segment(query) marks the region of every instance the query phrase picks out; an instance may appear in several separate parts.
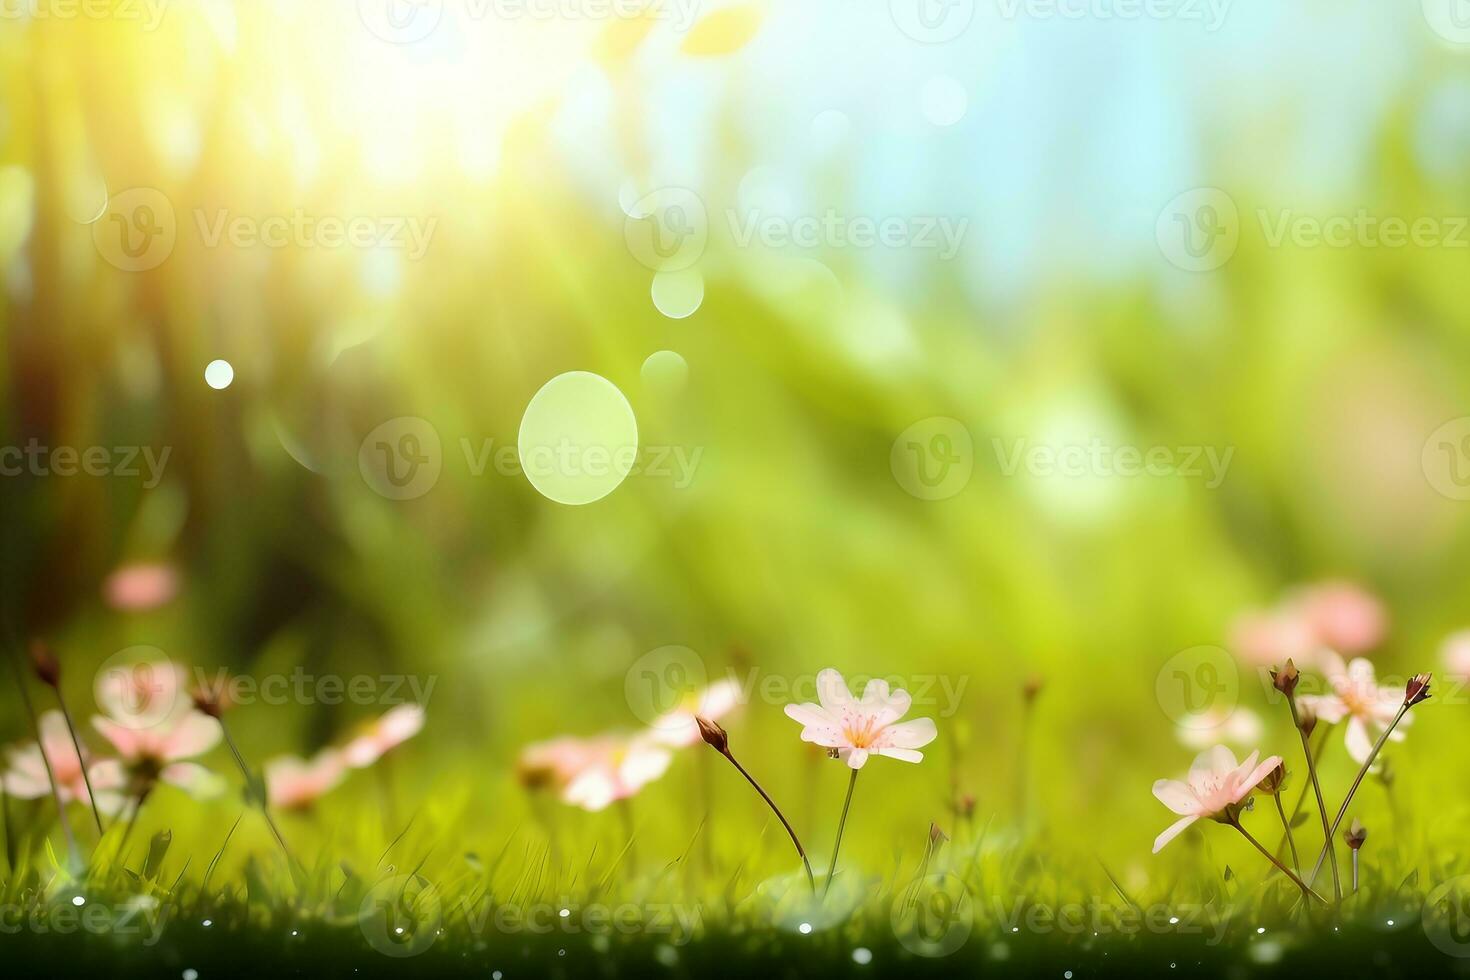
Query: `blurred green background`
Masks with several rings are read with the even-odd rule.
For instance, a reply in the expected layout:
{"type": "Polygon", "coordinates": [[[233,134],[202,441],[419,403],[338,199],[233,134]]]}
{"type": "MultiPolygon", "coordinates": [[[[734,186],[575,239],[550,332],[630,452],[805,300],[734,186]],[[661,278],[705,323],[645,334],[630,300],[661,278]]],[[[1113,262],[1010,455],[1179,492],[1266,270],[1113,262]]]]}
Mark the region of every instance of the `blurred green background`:
{"type": "MultiPolygon", "coordinates": [[[[1179,650],[1227,643],[1234,618],[1306,582],[1351,579],[1382,598],[1390,630],[1373,657],[1384,675],[1439,668],[1443,638],[1469,623],[1470,508],[1430,436],[1468,411],[1470,236],[1454,222],[1470,212],[1470,59],[1411,3],[1232,4],[1218,30],[1187,19],[1048,18],[983,6],[965,30],[936,44],[912,38],[885,4],[701,5],[693,17],[480,19],[452,3],[426,40],[383,39],[355,4],[171,2],[154,27],[122,16],[0,19],[0,443],[169,449],[163,477],[18,474],[0,479],[0,591],[13,642],[43,636],[59,653],[73,710],[90,715],[92,672],[119,649],[147,643],[182,663],[243,674],[408,675],[433,685],[424,732],[391,758],[394,819],[425,812],[464,840],[439,852],[493,851],[535,811],[576,846],[617,846],[619,817],[541,806],[515,782],[515,758],[527,742],[642,726],[624,685],[639,657],[672,643],[696,650],[707,676],[808,678],[823,667],[964,685],[956,712],[929,705],[941,735],[918,766],[877,759],[863,772],[845,854],[876,873],[896,850],[919,853],[931,819],[956,834],[955,800],[973,795],[976,819],[1058,843],[1084,878],[1096,852],[1134,888],[1159,879],[1151,838],[1172,819],[1148,791],[1192,757],[1155,692],[1158,673],[1179,650]],[[639,474],[584,507],[551,501],[519,473],[476,472],[464,448],[514,446],[531,396],[568,370],[603,375],[632,405],[642,447],[675,447],[696,463],[691,479],[639,474]],[[1054,448],[1097,440],[1111,447],[1208,447],[1231,456],[1218,486],[1198,476],[1005,472],[1014,441],[1054,448]],[[426,248],[209,243],[220,213],[255,221],[296,214],[434,223],[426,248]],[[789,223],[834,212],[848,218],[965,221],[959,250],[739,241],[753,213],[789,223]],[[375,491],[359,460],[368,433],[402,416],[424,420],[439,439],[440,477],[424,495],[398,501],[375,491]],[[1213,268],[1190,272],[1168,239],[1171,201],[1195,188],[1218,188],[1234,207],[1235,252],[1213,268]],[[901,434],[949,418],[970,435],[969,479],[939,500],[906,491],[901,434]],[[1388,247],[1355,233],[1344,248],[1270,239],[1282,215],[1318,220],[1359,214],[1437,221],[1437,245],[1388,247]],[[176,240],[165,259],[134,272],[108,242],[140,217],[121,208],[135,187],[168,201],[176,240]],[[656,210],[671,186],[697,201],[709,239],[686,270],[655,272],[636,243],[651,220],[677,231],[699,214],[656,210]],[[165,562],[178,573],[178,596],[149,611],[120,610],[103,599],[107,576],[133,562],[165,562]],[[204,383],[214,359],[234,366],[228,388],[204,383]],[[1021,691],[1042,682],[1028,725],[1021,691]]],[[[632,802],[643,855],[676,858],[702,821],[732,868],[765,826],[756,867],[786,871],[792,862],[760,802],[696,745],[632,802]]],[[[816,856],[829,847],[846,771],[809,750],[777,701],[757,697],[723,720],[739,755],[787,809],[816,856]]],[[[1399,795],[1404,842],[1438,840],[1466,816],[1465,698],[1444,689],[1394,751],[1399,795]]],[[[241,705],[227,720],[252,763],[337,742],[377,706],[241,705]]],[[[302,851],[380,851],[379,781],[360,774],[284,827],[302,851]]],[[[203,804],[160,789],[141,820],[208,854],[241,807],[237,793],[203,804]]],[[[1244,666],[1237,699],[1267,721],[1260,748],[1295,759],[1290,725],[1244,666]]],[[[3,738],[30,737],[16,692],[5,686],[3,738]]],[[[1389,820],[1387,796],[1372,786],[1359,797],[1365,820],[1389,820]]],[[[1338,794],[1353,770],[1334,748],[1323,772],[1338,794]]],[[[247,819],[241,830],[262,851],[266,830],[247,819]]],[[[205,761],[238,783],[222,749],[205,761]]]]}

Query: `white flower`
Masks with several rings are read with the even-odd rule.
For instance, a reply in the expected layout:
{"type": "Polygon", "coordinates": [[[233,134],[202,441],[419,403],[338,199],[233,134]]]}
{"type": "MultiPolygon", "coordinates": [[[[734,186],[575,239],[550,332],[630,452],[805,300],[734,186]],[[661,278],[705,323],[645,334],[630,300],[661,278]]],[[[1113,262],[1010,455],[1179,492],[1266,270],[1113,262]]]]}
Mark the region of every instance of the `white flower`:
{"type": "Polygon", "coordinates": [[[935,722],[927,717],[899,723],[911,706],[911,696],[901,688],[890,692],[888,682],[878,678],[869,680],[859,701],[854,699],[840,673],[830,667],[818,673],[816,681],[819,704],[807,703],[786,705],[785,714],[803,725],[801,739],[831,749],[854,770],[862,768],[871,753],[915,763],[922,761],[922,753],[917,750],[937,738],[935,722]]]}

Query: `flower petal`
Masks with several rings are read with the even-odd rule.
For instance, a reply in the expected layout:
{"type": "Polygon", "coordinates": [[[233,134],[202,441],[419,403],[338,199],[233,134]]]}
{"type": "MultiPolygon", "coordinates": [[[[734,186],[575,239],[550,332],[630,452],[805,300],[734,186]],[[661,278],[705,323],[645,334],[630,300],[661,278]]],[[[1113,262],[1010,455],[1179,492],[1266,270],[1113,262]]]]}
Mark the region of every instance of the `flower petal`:
{"type": "Polygon", "coordinates": [[[853,699],[841,674],[833,668],[826,668],[819,672],[816,678],[816,687],[819,700],[823,708],[835,713],[840,713],[841,709],[851,704],[853,699]]]}
{"type": "Polygon", "coordinates": [[[1190,769],[1190,782],[1193,783],[1197,774],[1208,774],[1219,775],[1227,773],[1237,768],[1238,764],[1234,754],[1226,745],[1217,745],[1199,754],[1192,763],[1190,769]]]}
{"type": "Polygon", "coordinates": [[[1152,852],[1156,854],[1166,845],[1200,818],[1198,815],[1185,815],[1158,835],[1154,842],[1152,852]]]}
{"type": "MultiPolygon", "coordinates": [[[[1282,758],[1278,756],[1271,756],[1266,759],[1242,776],[1236,788],[1239,798],[1244,796],[1252,790],[1273,770],[1282,763],[1282,758]]],[[[1257,753],[1252,753],[1251,759],[1254,760],[1257,753]]]]}
{"type": "Polygon", "coordinates": [[[914,749],[921,748],[937,738],[937,729],[934,720],[926,717],[888,725],[880,733],[874,743],[874,747],[889,748],[914,749]]]}
{"type": "Polygon", "coordinates": [[[918,763],[922,761],[924,755],[916,749],[884,747],[873,750],[878,755],[912,763],[918,763]]]}
{"type": "Polygon", "coordinates": [[[200,755],[212,749],[222,739],[222,729],[218,720],[198,712],[191,711],[180,719],[164,737],[164,755],[167,760],[185,759],[200,755]]]}
{"type": "Polygon", "coordinates": [[[1334,724],[1341,721],[1348,713],[1347,705],[1341,698],[1335,695],[1299,695],[1298,702],[1311,709],[1320,720],[1334,724]]]}
{"type": "Polygon", "coordinates": [[[199,799],[206,799],[216,797],[222,794],[226,787],[225,780],[199,764],[190,762],[174,762],[161,769],[159,779],[182,790],[199,799]]]}
{"type": "Polygon", "coordinates": [[[1347,721],[1345,736],[1345,742],[1348,753],[1353,760],[1360,764],[1367,760],[1372,750],[1372,740],[1369,735],[1365,722],[1358,716],[1354,716],[1347,721]]]}
{"type": "Polygon", "coordinates": [[[1198,815],[1200,810],[1199,802],[1187,783],[1179,780],[1159,779],[1152,786],[1153,795],[1174,813],[1180,815],[1198,815]]]}
{"type": "Polygon", "coordinates": [[[852,770],[859,770],[864,766],[869,757],[869,752],[865,749],[850,749],[841,751],[841,757],[852,770]]]}

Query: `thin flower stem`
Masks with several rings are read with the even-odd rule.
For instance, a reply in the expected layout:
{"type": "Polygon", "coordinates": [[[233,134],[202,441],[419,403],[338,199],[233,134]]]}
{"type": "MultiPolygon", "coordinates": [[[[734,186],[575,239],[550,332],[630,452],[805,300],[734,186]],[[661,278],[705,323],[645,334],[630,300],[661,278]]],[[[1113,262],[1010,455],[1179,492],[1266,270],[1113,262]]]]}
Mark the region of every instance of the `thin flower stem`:
{"type": "Polygon", "coordinates": [[[1304,895],[1316,899],[1324,905],[1328,903],[1314,891],[1294,873],[1283,864],[1271,853],[1235,819],[1230,822],[1254,847],[1294,883],[1301,889],[1304,895]]]}
{"type": "Polygon", "coordinates": [[[256,802],[265,821],[286,858],[288,866],[294,877],[299,869],[304,875],[304,869],[297,863],[284,838],[269,811],[268,802],[264,794],[255,792],[256,781],[252,776],[249,767],[224,723],[222,719],[217,719],[227,745],[246,783],[248,793],[253,796],[257,796],[256,802]]]}
{"type": "Polygon", "coordinates": [[[79,761],[82,775],[88,795],[88,799],[95,821],[99,837],[104,833],[103,823],[97,806],[96,795],[91,783],[85,756],[71,714],[58,688],[56,692],[59,705],[79,761]]]}
{"type": "Polygon", "coordinates": [[[815,886],[814,875],[806,853],[794,830],[773,800],[760,785],[728,751],[722,753],[759,794],[779,819],[792,841],[803,863],[811,890],[815,894],[815,886]]]}
{"type": "Polygon", "coordinates": [[[1286,839],[1289,845],[1292,856],[1293,868],[1300,874],[1301,865],[1298,852],[1290,826],[1280,799],[1279,793],[1272,795],[1283,826],[1286,839]]]}
{"type": "Polygon", "coordinates": [[[21,694],[23,702],[35,733],[38,751],[41,756],[46,773],[48,782],[58,813],[58,819],[66,842],[68,854],[79,863],[80,858],[75,839],[65,811],[65,807],[49,756],[45,749],[38,716],[26,685],[26,681],[13,645],[7,644],[10,650],[12,665],[16,675],[17,686],[21,694]]]}
{"type": "MultiPolygon", "coordinates": [[[[1334,892],[1335,901],[1340,902],[1342,898],[1340,877],[1335,856],[1335,848],[1333,844],[1333,830],[1328,826],[1325,803],[1320,787],[1315,763],[1307,735],[1301,729],[1294,696],[1288,693],[1287,700],[1291,712],[1293,723],[1300,737],[1319,811],[1325,838],[1324,856],[1331,854],[1334,892]]],[[[1315,881],[1316,871],[1314,870],[1311,880],[1315,881]]],[[[1320,869],[1320,858],[1316,867],[1320,869]]]]}
{"type": "MultiPolygon", "coordinates": [[[[1318,728],[1320,734],[1313,752],[1314,763],[1320,765],[1324,749],[1329,741],[1329,736],[1332,726],[1319,723],[1318,728]]],[[[1310,780],[1303,783],[1295,804],[1292,810],[1290,819],[1294,821],[1301,812],[1306,801],[1310,788],[1310,780]]],[[[1278,844],[1275,852],[1279,855],[1286,844],[1285,834],[1278,844]]]]}
{"type": "Polygon", "coordinates": [[[141,789],[136,798],[134,806],[125,826],[123,834],[118,843],[116,850],[117,857],[121,858],[125,847],[133,831],[142,808],[151,793],[152,785],[150,784],[141,789]]]}
{"type": "Polygon", "coordinates": [[[823,894],[824,898],[830,888],[835,871],[842,837],[852,798],[858,771],[857,769],[852,769],[849,783],[833,849],[829,871],[824,885],[823,894]]]}
{"type": "MultiPolygon", "coordinates": [[[[1332,843],[1332,839],[1345,815],[1353,797],[1383,747],[1386,743],[1394,729],[1408,711],[1409,705],[1406,703],[1400,707],[1393,720],[1382,733],[1357,774],[1339,809],[1328,833],[1327,845],[1319,855],[1309,880],[1314,881],[1327,854],[1332,843]]],[[[1333,863],[1335,871],[1335,853],[1333,863]]]]}
{"type": "Polygon", "coordinates": [[[1357,893],[1359,882],[1359,852],[1355,847],[1352,851],[1352,892],[1357,893]]]}

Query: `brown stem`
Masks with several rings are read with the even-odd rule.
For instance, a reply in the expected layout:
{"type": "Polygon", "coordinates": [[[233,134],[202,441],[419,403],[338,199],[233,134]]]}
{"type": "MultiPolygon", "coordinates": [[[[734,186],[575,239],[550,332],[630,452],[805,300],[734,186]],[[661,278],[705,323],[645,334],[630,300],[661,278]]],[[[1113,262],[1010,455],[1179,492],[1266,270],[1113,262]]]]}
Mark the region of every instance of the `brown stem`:
{"type": "Polygon", "coordinates": [[[776,815],[787,832],[804,865],[811,889],[815,893],[814,875],[806,853],[794,830],[773,800],[760,785],[744,768],[726,748],[721,753],[753,787],[776,815]]]}
{"type": "MultiPolygon", "coordinates": [[[[1408,711],[1409,706],[1406,702],[1400,707],[1393,720],[1385,729],[1362,765],[1340,807],[1328,833],[1327,845],[1319,856],[1313,869],[1311,877],[1313,881],[1320,870],[1321,864],[1331,848],[1332,838],[1341,822],[1355,793],[1394,729],[1408,711]]],[[[1334,852],[1333,857],[1334,872],[1336,863],[1334,852]]]]}
{"type": "Polygon", "coordinates": [[[6,644],[10,649],[12,663],[16,676],[17,685],[36,737],[37,749],[42,758],[52,796],[57,808],[59,821],[67,846],[68,853],[75,863],[80,863],[79,852],[65,811],[65,807],[44,742],[37,714],[27,688],[25,678],[13,646],[6,644]]]}
{"type": "Polygon", "coordinates": [[[1264,856],[1294,883],[1301,889],[1304,895],[1316,899],[1324,905],[1328,903],[1294,873],[1283,864],[1245,829],[1238,819],[1230,819],[1230,825],[1234,827],[1264,856]]]}
{"type": "Polygon", "coordinates": [[[1298,852],[1290,826],[1280,799],[1279,793],[1272,795],[1284,829],[1285,837],[1291,850],[1293,866],[1299,874],[1301,866],[1298,852]]]}
{"type": "MultiPolygon", "coordinates": [[[[1293,723],[1299,734],[1307,764],[1312,785],[1316,798],[1325,838],[1324,855],[1330,854],[1332,859],[1333,884],[1335,901],[1340,902],[1342,897],[1340,877],[1335,856],[1335,849],[1332,836],[1333,830],[1328,826],[1325,803],[1321,790],[1315,763],[1307,735],[1301,728],[1293,694],[1287,694],[1287,702],[1291,712],[1293,723]]],[[[1315,881],[1315,870],[1311,879],[1315,881]]],[[[1321,860],[1316,867],[1320,868],[1321,860]]]]}
{"type": "Polygon", "coordinates": [[[97,806],[96,795],[91,783],[86,760],[77,732],[68,708],[58,688],[56,692],[58,702],[75,750],[77,755],[99,837],[104,833],[103,823],[97,806]]]}

